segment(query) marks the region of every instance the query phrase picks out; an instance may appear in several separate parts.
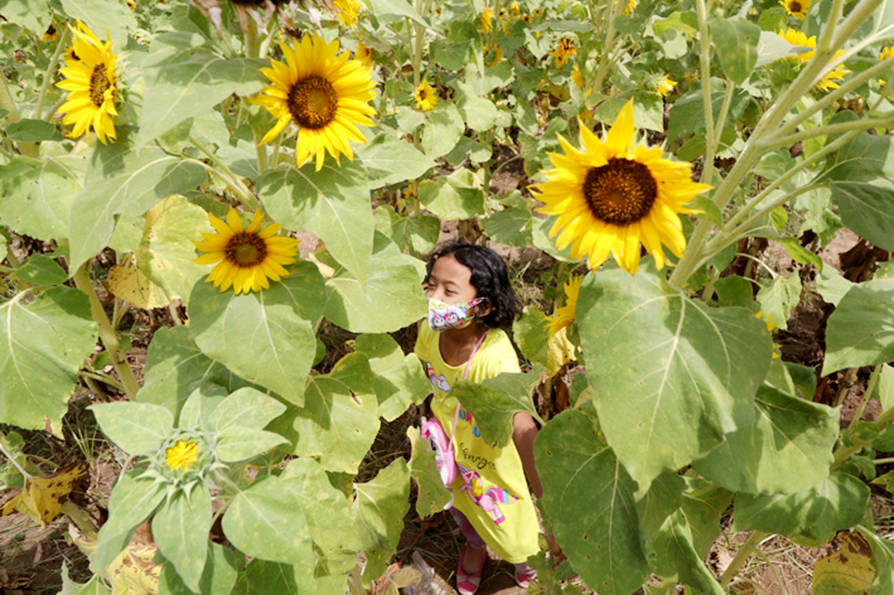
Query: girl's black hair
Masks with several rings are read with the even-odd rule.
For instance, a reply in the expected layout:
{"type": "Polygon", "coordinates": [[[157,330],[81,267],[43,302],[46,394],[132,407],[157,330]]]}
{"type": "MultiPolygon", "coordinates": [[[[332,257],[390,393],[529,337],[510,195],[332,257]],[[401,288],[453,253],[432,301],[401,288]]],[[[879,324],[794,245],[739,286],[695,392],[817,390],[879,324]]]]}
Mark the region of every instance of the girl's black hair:
{"type": "Polygon", "coordinates": [[[512,323],[521,313],[523,308],[521,302],[514,292],[509,281],[507,268],[500,256],[490,248],[461,241],[452,241],[437,247],[429,259],[424,283],[428,282],[433,265],[438,258],[449,255],[453,256],[458,262],[470,269],[471,273],[470,282],[477,292],[477,297],[487,298],[492,310],[486,315],[477,319],[479,324],[485,328],[511,327],[512,323]]]}

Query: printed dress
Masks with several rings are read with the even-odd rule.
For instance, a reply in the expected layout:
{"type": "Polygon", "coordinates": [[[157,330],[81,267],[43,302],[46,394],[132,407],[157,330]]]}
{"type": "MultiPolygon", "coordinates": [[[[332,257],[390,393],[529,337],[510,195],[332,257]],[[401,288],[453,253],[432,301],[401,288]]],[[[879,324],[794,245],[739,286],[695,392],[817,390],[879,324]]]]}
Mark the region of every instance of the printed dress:
{"type": "MultiPolygon", "coordinates": [[[[538,538],[539,526],[520,457],[513,441],[501,448],[483,442],[473,416],[461,405],[453,446],[460,473],[453,485],[454,506],[467,517],[480,536],[499,557],[511,563],[520,563],[539,551],[538,538]]],[[[434,394],[431,409],[450,438],[458,399],[449,395],[452,383],[463,377],[465,365],[451,366],[444,362],[439,347],[440,334],[433,331],[425,324],[421,324],[415,352],[425,367],[434,394]]],[[[520,373],[515,351],[506,333],[492,328],[471,361],[468,379],[477,382],[492,378],[503,372],[520,373]]]]}

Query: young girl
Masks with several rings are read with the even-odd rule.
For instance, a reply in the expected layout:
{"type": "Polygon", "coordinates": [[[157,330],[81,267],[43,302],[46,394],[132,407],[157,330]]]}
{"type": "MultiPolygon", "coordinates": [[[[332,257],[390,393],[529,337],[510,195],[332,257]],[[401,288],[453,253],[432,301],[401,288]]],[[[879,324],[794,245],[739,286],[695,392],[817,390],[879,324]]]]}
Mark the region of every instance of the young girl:
{"type": "Polygon", "coordinates": [[[504,372],[520,373],[517,355],[506,333],[499,327],[509,327],[521,311],[521,305],[510,286],[505,265],[500,257],[488,248],[463,242],[452,242],[437,249],[428,265],[424,286],[429,303],[428,324],[421,323],[415,351],[423,363],[432,385],[433,395],[431,410],[452,442],[459,473],[451,488],[454,497],[451,511],[468,543],[462,550],[456,576],[460,595],[471,595],[477,590],[487,556],[485,547],[489,546],[501,558],[516,565],[515,577],[520,586],[525,587],[537,573],[524,563],[529,556],[538,553],[539,524],[530,494],[541,497],[542,489],[534,464],[533,442],[538,430],[531,416],[520,411],[513,419],[513,440],[504,447],[497,447],[482,440],[474,418],[450,393],[451,386],[460,378],[480,382],[504,372]]]}

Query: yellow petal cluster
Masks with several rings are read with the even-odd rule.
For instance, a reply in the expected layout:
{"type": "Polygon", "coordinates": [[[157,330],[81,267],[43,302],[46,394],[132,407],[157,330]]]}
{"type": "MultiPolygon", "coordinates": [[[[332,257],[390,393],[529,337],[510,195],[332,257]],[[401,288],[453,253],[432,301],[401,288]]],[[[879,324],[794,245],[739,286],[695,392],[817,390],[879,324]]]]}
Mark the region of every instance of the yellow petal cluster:
{"type": "Polygon", "coordinates": [[[550,341],[562,329],[571,325],[575,320],[575,315],[576,303],[579,295],[580,287],[584,277],[582,276],[574,276],[564,283],[564,292],[566,297],[564,305],[556,309],[555,313],[547,319],[550,341]]]}
{"type": "Polygon", "coordinates": [[[429,85],[425,78],[414,91],[414,96],[417,108],[423,111],[429,111],[433,110],[439,101],[434,88],[429,85]]]}
{"type": "Polygon", "coordinates": [[[174,445],[165,450],[165,462],[170,469],[188,471],[195,463],[198,459],[199,453],[198,443],[194,441],[178,440],[174,445]]]}

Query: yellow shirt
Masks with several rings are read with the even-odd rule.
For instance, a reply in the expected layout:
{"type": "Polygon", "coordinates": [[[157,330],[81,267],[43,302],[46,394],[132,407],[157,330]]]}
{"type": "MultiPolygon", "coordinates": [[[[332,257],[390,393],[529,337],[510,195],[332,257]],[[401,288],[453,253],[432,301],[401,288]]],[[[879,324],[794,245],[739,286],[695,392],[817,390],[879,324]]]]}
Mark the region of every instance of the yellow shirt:
{"type": "MultiPolygon", "coordinates": [[[[453,443],[453,448],[460,473],[452,486],[455,507],[464,514],[481,537],[499,557],[511,563],[520,563],[539,551],[538,537],[539,526],[521,460],[513,440],[501,448],[484,443],[472,415],[461,406],[453,443]]],[[[423,321],[414,351],[423,363],[433,391],[432,410],[450,438],[458,400],[449,395],[451,385],[463,376],[466,364],[451,366],[444,361],[439,346],[440,334],[433,331],[423,321]]],[[[506,333],[499,329],[491,329],[472,359],[467,380],[478,382],[494,377],[503,372],[520,373],[516,353],[506,333]]]]}

